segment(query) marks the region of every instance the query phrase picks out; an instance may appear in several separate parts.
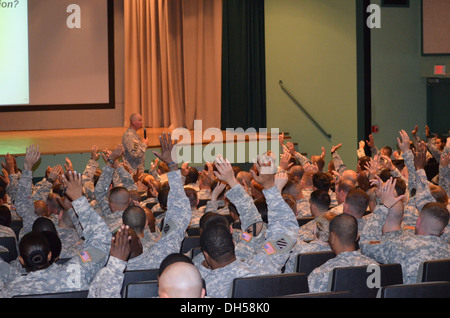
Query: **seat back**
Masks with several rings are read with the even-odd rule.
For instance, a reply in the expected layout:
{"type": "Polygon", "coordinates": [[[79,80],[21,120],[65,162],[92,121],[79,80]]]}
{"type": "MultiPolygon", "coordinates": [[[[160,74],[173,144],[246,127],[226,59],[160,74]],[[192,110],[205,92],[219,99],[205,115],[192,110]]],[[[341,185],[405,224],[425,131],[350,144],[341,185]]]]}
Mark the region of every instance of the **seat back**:
{"type": "Polygon", "coordinates": [[[124,298],[153,298],[158,297],[158,283],[155,279],[155,281],[140,282],[128,284],[125,289],[125,293],[124,298]]]}
{"type": "Polygon", "coordinates": [[[198,205],[197,204],[197,209],[199,208],[207,205],[208,201],[210,201],[210,199],[200,199],[198,205]]]}
{"type": "Polygon", "coordinates": [[[15,232],[17,240],[18,239],[19,239],[20,230],[22,229],[23,225],[23,220],[19,219],[16,219],[11,221],[10,228],[15,232]]]}
{"type": "Polygon", "coordinates": [[[313,220],[314,220],[314,217],[310,216],[312,217],[301,217],[297,219],[297,220],[299,227],[303,226],[304,225],[313,220]]]}
{"type": "Polygon", "coordinates": [[[234,278],[232,285],[232,291],[231,298],[265,298],[309,292],[307,279],[307,275],[300,273],[294,273],[290,274],[281,274],[257,276],[242,278],[234,278]]]}
{"type": "Polygon", "coordinates": [[[159,269],[149,269],[145,270],[125,270],[124,273],[124,278],[122,286],[121,294],[123,298],[125,292],[126,286],[130,284],[135,283],[147,281],[154,281],[158,279],[158,277],[159,269]]]}
{"type": "Polygon", "coordinates": [[[180,253],[184,254],[197,247],[200,247],[200,236],[189,236],[184,238],[181,244],[180,253]]]}
{"type": "Polygon", "coordinates": [[[345,267],[333,269],[330,280],[329,289],[331,291],[349,291],[351,297],[364,298],[376,298],[379,287],[389,286],[390,285],[403,284],[402,269],[400,264],[379,264],[374,267],[364,266],[345,267]]]}
{"type": "Polygon", "coordinates": [[[200,236],[200,228],[198,227],[190,227],[186,229],[186,233],[189,237],[194,236],[200,236]]]}
{"type": "Polygon", "coordinates": [[[304,273],[308,275],[316,268],[320,266],[330,259],[335,257],[334,252],[330,251],[325,251],[323,252],[318,252],[302,253],[297,255],[296,264],[296,272],[300,273],[304,273]]]}
{"type": "Polygon", "coordinates": [[[304,293],[288,295],[277,297],[275,298],[349,298],[351,294],[347,291],[342,291],[340,292],[331,292],[311,293],[304,293]]]}
{"type": "Polygon", "coordinates": [[[10,256],[8,251],[4,251],[0,252],[0,258],[4,259],[2,260],[8,263],[10,262],[10,256]]]}
{"type": "Polygon", "coordinates": [[[449,280],[444,282],[427,282],[412,284],[405,284],[386,286],[381,288],[377,297],[382,298],[450,298],[450,284],[449,280]]]}
{"type": "Polygon", "coordinates": [[[418,274],[418,282],[446,281],[450,281],[450,259],[443,259],[439,260],[431,260],[420,263],[418,274]]]}
{"type": "Polygon", "coordinates": [[[16,241],[16,238],[12,237],[0,237],[0,245],[1,245],[8,249],[10,261],[11,261],[15,260],[18,256],[16,241]]]}
{"type": "Polygon", "coordinates": [[[80,291],[63,292],[55,293],[36,294],[22,295],[18,295],[11,297],[14,298],[87,298],[88,294],[89,294],[89,290],[84,290],[80,291]]]}

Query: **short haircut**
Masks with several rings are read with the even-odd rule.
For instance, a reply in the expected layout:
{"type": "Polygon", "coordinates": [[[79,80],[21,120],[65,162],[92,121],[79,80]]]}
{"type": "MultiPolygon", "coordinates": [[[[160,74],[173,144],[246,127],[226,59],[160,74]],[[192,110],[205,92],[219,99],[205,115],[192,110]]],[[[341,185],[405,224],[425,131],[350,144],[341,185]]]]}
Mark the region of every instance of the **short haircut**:
{"type": "Polygon", "coordinates": [[[438,221],[441,226],[441,228],[437,231],[440,232],[449,224],[449,212],[446,206],[443,204],[435,202],[431,202],[424,205],[420,213],[420,217],[425,218],[432,218],[438,221]]]}
{"type": "Polygon", "coordinates": [[[288,179],[287,183],[285,185],[282,190],[282,194],[288,194],[294,197],[298,197],[297,196],[301,190],[301,186],[300,182],[294,179],[288,179]]]}
{"type": "Polygon", "coordinates": [[[356,188],[349,191],[346,197],[345,202],[351,209],[353,212],[360,216],[364,215],[367,209],[370,199],[368,194],[364,191],[360,189],[356,188]]]}
{"type": "Polygon", "coordinates": [[[356,243],[358,235],[358,223],[355,217],[349,214],[343,213],[333,218],[330,223],[329,228],[330,233],[334,233],[337,236],[341,243],[348,246],[353,245],[356,243]]]}
{"type": "Polygon", "coordinates": [[[112,188],[109,194],[109,201],[113,203],[124,205],[124,204],[128,204],[130,200],[130,195],[128,189],[124,187],[118,186],[120,187],[116,187],[112,188]]]}
{"type": "Polygon", "coordinates": [[[202,252],[206,252],[212,259],[218,262],[224,261],[230,257],[235,255],[235,251],[233,239],[230,230],[220,225],[212,225],[205,228],[200,237],[200,245],[202,252]]]}
{"type": "Polygon", "coordinates": [[[300,165],[295,165],[290,168],[290,173],[295,179],[295,177],[299,180],[301,180],[304,174],[304,168],[300,165]]]}
{"type": "Polygon", "coordinates": [[[161,263],[159,267],[159,269],[158,276],[162,276],[161,275],[166,268],[171,265],[178,262],[183,262],[191,264],[193,264],[192,260],[187,256],[181,253],[172,253],[165,257],[161,263]]]}
{"type": "Polygon", "coordinates": [[[197,191],[193,188],[189,187],[185,187],[184,190],[186,195],[189,200],[191,208],[196,208],[198,204],[198,196],[197,191]]]}
{"type": "Polygon", "coordinates": [[[185,185],[191,184],[192,183],[196,183],[198,179],[199,175],[198,170],[194,167],[189,167],[188,169],[188,173],[186,176],[185,181],[185,185]]]}
{"type": "Polygon", "coordinates": [[[0,225],[8,227],[12,226],[11,225],[11,218],[12,220],[10,209],[6,206],[2,205],[1,207],[0,205],[0,225]]]}
{"type": "Polygon", "coordinates": [[[330,196],[328,192],[323,190],[314,190],[310,195],[310,203],[311,203],[317,206],[321,209],[324,210],[328,210],[330,206],[331,202],[331,200],[330,196]]]}
{"type": "Polygon", "coordinates": [[[330,191],[329,190],[331,186],[331,181],[328,175],[324,173],[320,172],[318,172],[314,174],[312,178],[313,186],[317,189],[326,191],[330,191]]]}
{"type": "Polygon", "coordinates": [[[362,171],[367,170],[366,165],[367,164],[370,162],[371,158],[372,157],[366,156],[362,156],[364,157],[359,158],[358,162],[359,170],[362,171]]]}
{"type": "Polygon", "coordinates": [[[388,181],[391,177],[391,173],[389,169],[383,169],[379,174],[380,179],[384,182],[388,181]]]}
{"type": "Polygon", "coordinates": [[[297,214],[297,203],[295,199],[290,195],[286,194],[282,195],[283,199],[288,205],[292,210],[295,213],[293,214],[297,214]]]}
{"type": "Polygon", "coordinates": [[[386,156],[389,157],[391,157],[393,152],[392,148],[389,146],[383,146],[380,150],[380,151],[384,151],[386,156]]]}
{"type": "Polygon", "coordinates": [[[448,203],[448,196],[445,190],[441,186],[433,185],[430,188],[432,196],[437,201],[435,202],[441,203],[447,205],[448,203]]]}
{"type": "Polygon", "coordinates": [[[398,197],[399,196],[404,195],[406,192],[407,188],[406,183],[402,178],[398,177],[396,179],[395,177],[396,182],[395,189],[398,197]]]}
{"type": "Polygon", "coordinates": [[[200,229],[203,230],[207,227],[214,224],[221,225],[228,229],[230,225],[230,224],[227,218],[223,215],[213,212],[207,212],[200,218],[199,225],[200,229]]]}
{"type": "Polygon", "coordinates": [[[354,188],[354,184],[349,180],[347,180],[343,179],[345,180],[340,180],[337,185],[337,190],[342,192],[347,193],[352,189],[354,188]]]}
{"type": "Polygon", "coordinates": [[[144,230],[147,218],[144,209],[138,206],[131,206],[124,210],[122,217],[123,224],[127,225],[134,230],[138,234],[143,232],[144,230]]]}

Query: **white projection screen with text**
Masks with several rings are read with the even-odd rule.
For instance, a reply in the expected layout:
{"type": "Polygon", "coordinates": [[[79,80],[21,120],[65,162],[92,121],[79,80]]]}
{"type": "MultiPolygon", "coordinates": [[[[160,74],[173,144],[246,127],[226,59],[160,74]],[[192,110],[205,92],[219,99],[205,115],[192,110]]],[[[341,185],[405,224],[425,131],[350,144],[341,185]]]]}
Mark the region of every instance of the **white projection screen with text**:
{"type": "Polygon", "coordinates": [[[14,110],[58,109],[87,108],[113,108],[113,57],[111,44],[112,2],[104,0],[0,0],[0,83],[0,110],[14,111],[14,110]]]}

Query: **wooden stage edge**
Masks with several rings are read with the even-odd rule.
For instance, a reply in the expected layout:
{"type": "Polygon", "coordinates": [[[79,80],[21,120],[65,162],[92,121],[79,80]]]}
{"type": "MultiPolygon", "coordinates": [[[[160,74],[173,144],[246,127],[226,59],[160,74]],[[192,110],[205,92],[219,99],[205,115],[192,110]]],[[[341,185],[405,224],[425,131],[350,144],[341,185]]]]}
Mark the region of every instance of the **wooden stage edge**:
{"type": "MultiPolygon", "coordinates": [[[[0,157],[8,153],[12,155],[19,156],[24,155],[28,146],[33,144],[38,145],[42,155],[48,155],[78,153],[90,153],[93,146],[97,145],[100,151],[107,148],[112,149],[116,146],[121,143],[123,134],[128,127],[117,127],[113,128],[94,128],[51,130],[15,131],[0,131],[0,157]]],[[[231,136],[225,131],[221,131],[223,139],[219,142],[255,141],[266,140],[266,141],[273,140],[271,134],[275,132],[268,129],[267,132],[259,132],[248,134],[251,131],[235,132],[236,137],[231,140],[227,140],[226,136],[231,136]]],[[[173,133],[173,130],[168,128],[147,128],[147,136],[149,139],[149,148],[160,148],[159,137],[163,132],[168,133],[173,133]]],[[[201,138],[198,131],[190,130],[190,140],[182,141],[179,144],[183,146],[214,143],[215,138],[203,139],[204,131],[201,132],[201,138]]],[[[143,130],[141,129],[138,133],[143,137],[143,130]]],[[[290,139],[288,135],[284,139],[290,139]]]]}

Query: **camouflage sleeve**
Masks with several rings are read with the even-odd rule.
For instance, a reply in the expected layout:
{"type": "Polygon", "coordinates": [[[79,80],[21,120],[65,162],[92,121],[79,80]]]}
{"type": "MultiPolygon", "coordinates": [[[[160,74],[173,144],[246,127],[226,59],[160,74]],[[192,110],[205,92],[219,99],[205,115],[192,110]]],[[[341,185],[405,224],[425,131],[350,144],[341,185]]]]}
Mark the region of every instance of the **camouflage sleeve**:
{"type": "Polygon", "coordinates": [[[415,198],[415,204],[418,210],[421,211],[424,205],[430,202],[436,202],[436,201],[432,195],[430,189],[426,173],[423,169],[416,171],[417,190],[415,198]]]}
{"type": "Polygon", "coordinates": [[[7,186],[6,187],[6,192],[7,194],[10,198],[12,203],[14,203],[16,197],[18,185],[18,182],[20,178],[20,173],[16,174],[10,174],[9,177],[9,182],[7,186]]]}
{"type": "Polygon", "coordinates": [[[170,172],[167,174],[170,188],[167,203],[167,212],[165,213],[164,230],[163,228],[162,238],[170,234],[176,238],[173,243],[177,245],[181,244],[181,240],[184,238],[185,232],[191,220],[192,213],[189,200],[186,195],[181,178],[181,174],[180,170],[170,172]]]}
{"type": "Polygon", "coordinates": [[[137,190],[137,188],[136,184],[133,179],[132,175],[121,165],[116,170],[117,173],[119,177],[121,183],[123,187],[127,188],[129,190],[137,190]]]}
{"type": "MultiPolygon", "coordinates": [[[[440,164],[439,167],[439,186],[441,186],[446,192],[449,197],[450,197],[450,164],[445,167],[440,164]]],[[[443,154],[447,154],[450,153],[450,147],[446,146],[444,149],[443,154]]]]}
{"type": "Polygon", "coordinates": [[[431,138],[427,139],[427,146],[428,150],[432,155],[437,162],[440,162],[441,154],[435,143],[436,142],[436,138],[432,137],[434,138],[431,138]]]}
{"type": "Polygon", "coordinates": [[[101,208],[103,217],[112,213],[109,207],[108,200],[108,194],[112,179],[112,176],[115,171],[115,169],[107,165],[103,169],[98,181],[96,185],[94,190],[96,199],[101,208]]]}
{"type": "Polygon", "coordinates": [[[296,152],[294,156],[299,162],[303,167],[307,162],[311,163],[311,161],[309,159],[298,152],[296,152]]]}
{"type": "Polygon", "coordinates": [[[253,224],[263,221],[259,212],[254,203],[252,199],[247,193],[243,187],[239,184],[229,190],[226,194],[227,198],[235,205],[240,217],[241,227],[244,231],[253,224]]]}
{"type": "Polygon", "coordinates": [[[263,191],[268,207],[268,227],[266,233],[266,240],[261,247],[261,249],[255,257],[255,261],[259,263],[267,263],[273,270],[280,271],[282,267],[288,259],[291,251],[296,242],[298,229],[299,229],[298,223],[292,210],[283,199],[278,188],[275,186],[271,188],[263,191]]]}
{"type": "Polygon", "coordinates": [[[377,147],[375,146],[373,147],[370,148],[371,154],[371,156],[372,158],[379,154],[379,151],[377,147]]]}
{"type": "Polygon", "coordinates": [[[31,197],[32,187],[32,171],[28,170],[24,170],[18,182],[17,192],[15,202],[16,211],[23,221],[23,226],[25,233],[31,231],[33,223],[37,219],[37,215],[34,212],[34,204],[31,197]]]}
{"type": "Polygon", "coordinates": [[[84,192],[89,201],[95,200],[94,183],[94,176],[99,166],[98,162],[92,159],[89,159],[84,171],[82,175],[82,179],[84,192]]]}
{"type": "Polygon", "coordinates": [[[205,212],[205,213],[209,212],[213,212],[217,213],[219,204],[220,203],[216,200],[208,200],[206,205],[205,212]]]}
{"type": "Polygon", "coordinates": [[[408,151],[402,154],[402,156],[404,160],[405,165],[408,171],[408,188],[411,192],[412,189],[416,189],[417,186],[416,181],[416,174],[414,162],[414,158],[413,154],[411,150],[408,150],[408,151]]]}
{"type": "Polygon", "coordinates": [[[359,149],[358,147],[357,151],[357,155],[358,159],[359,159],[365,156],[366,155],[364,149],[359,149]]]}
{"type": "Polygon", "coordinates": [[[85,246],[91,246],[106,252],[109,253],[110,247],[111,232],[109,231],[108,227],[101,217],[97,214],[89,204],[86,198],[84,196],[72,202],[73,208],[78,217],[80,223],[83,229],[83,236],[85,239],[85,246]]]}
{"type": "Polygon", "coordinates": [[[389,212],[388,208],[382,205],[377,205],[370,217],[368,217],[365,225],[361,234],[360,245],[369,244],[370,241],[380,241],[382,234],[382,229],[386,221],[389,212]]]}
{"type": "Polygon", "coordinates": [[[130,132],[125,132],[123,136],[122,141],[124,147],[126,151],[133,159],[137,159],[142,157],[145,153],[146,149],[147,148],[145,144],[140,141],[140,139],[137,143],[136,136],[130,132]]]}
{"type": "Polygon", "coordinates": [[[345,171],[348,170],[344,163],[343,162],[341,158],[337,152],[334,152],[332,155],[332,161],[333,159],[335,169],[334,170],[341,174],[345,171]]]}
{"type": "Polygon", "coordinates": [[[92,282],[90,286],[89,291],[88,298],[121,298],[121,289],[123,284],[124,276],[124,271],[126,267],[127,263],[121,260],[111,256],[108,261],[107,265],[98,272],[92,282]]]}
{"type": "Polygon", "coordinates": [[[32,195],[32,200],[35,201],[40,200],[44,201],[47,199],[50,192],[52,190],[53,184],[46,179],[45,178],[35,184],[32,195]]]}

